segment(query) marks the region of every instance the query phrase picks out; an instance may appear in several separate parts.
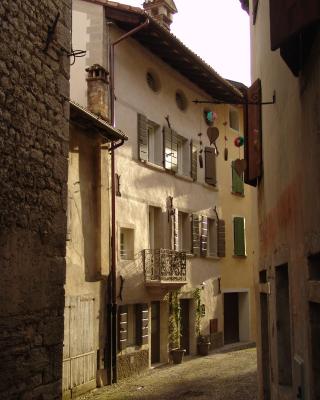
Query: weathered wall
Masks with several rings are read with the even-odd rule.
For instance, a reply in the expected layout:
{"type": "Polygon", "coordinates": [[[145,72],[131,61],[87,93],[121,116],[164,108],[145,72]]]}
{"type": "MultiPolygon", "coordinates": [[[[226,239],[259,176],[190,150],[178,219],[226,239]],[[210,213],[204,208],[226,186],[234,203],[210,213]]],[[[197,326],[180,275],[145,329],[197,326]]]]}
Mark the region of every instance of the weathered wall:
{"type": "MultiPolygon", "coordinates": [[[[270,390],[272,399],[294,398],[301,383],[301,375],[296,358],[300,358],[303,362],[305,398],[311,399],[313,384],[311,359],[312,349],[310,338],[310,326],[309,305],[311,300],[319,302],[319,285],[315,287],[313,298],[309,290],[308,255],[320,252],[320,233],[318,220],[320,216],[319,197],[319,170],[318,165],[320,144],[319,139],[320,120],[319,115],[320,60],[319,56],[320,40],[319,34],[315,41],[308,61],[299,78],[295,78],[280,56],[280,51],[270,52],[269,1],[259,3],[256,25],[251,26],[253,80],[261,78],[263,98],[268,100],[272,95],[272,91],[276,89],[276,104],[263,108],[262,121],[264,174],[258,189],[260,240],[260,261],[256,276],[258,281],[258,272],[266,269],[266,280],[270,283],[271,293],[268,297],[267,305],[258,304],[258,316],[259,338],[266,334],[260,326],[261,316],[269,318],[270,366],[270,390]],[[276,267],[288,264],[289,286],[291,341],[292,369],[288,364],[289,372],[293,378],[292,384],[287,386],[281,385],[278,365],[281,358],[276,336],[281,329],[277,306],[280,293],[277,294],[276,267]]],[[[258,350],[260,389],[260,397],[263,398],[262,388],[264,368],[262,363],[268,353],[261,351],[261,339],[259,339],[258,350]]],[[[267,292],[260,286],[261,291],[267,292]]]]}
{"type": "Polygon", "coordinates": [[[4,1],[0,5],[0,182],[0,262],[1,268],[0,293],[0,399],[59,399],[61,395],[61,376],[62,358],[65,256],[67,181],[69,90],[69,60],[60,50],[61,46],[69,50],[71,14],[71,0],[58,0],[4,1]],[[60,17],[57,27],[57,35],[46,55],[42,50],[45,45],[48,29],[59,11],[60,17]]]}

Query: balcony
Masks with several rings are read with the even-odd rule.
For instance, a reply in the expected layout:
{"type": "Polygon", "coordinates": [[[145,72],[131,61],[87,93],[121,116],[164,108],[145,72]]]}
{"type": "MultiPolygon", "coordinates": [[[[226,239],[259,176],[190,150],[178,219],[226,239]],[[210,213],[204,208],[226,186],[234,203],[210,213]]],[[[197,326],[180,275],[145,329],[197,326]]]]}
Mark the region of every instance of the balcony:
{"type": "Polygon", "coordinates": [[[146,287],[154,294],[163,295],[170,291],[178,289],[187,283],[186,278],[186,253],[167,249],[146,249],[141,252],[146,287]]]}

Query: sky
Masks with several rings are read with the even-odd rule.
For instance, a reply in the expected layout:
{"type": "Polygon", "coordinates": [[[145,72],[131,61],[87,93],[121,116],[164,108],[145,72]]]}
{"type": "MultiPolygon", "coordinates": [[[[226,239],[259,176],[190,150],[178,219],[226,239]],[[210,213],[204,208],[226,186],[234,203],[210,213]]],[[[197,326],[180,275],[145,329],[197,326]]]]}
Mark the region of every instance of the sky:
{"type": "MultiPolygon", "coordinates": [[[[174,0],[178,10],[178,13],[174,15],[171,30],[180,40],[225,78],[241,82],[249,86],[251,81],[250,76],[250,45],[249,16],[241,7],[239,0],[174,0]]],[[[116,0],[119,2],[134,6],[142,7],[143,0],[116,0]]]]}

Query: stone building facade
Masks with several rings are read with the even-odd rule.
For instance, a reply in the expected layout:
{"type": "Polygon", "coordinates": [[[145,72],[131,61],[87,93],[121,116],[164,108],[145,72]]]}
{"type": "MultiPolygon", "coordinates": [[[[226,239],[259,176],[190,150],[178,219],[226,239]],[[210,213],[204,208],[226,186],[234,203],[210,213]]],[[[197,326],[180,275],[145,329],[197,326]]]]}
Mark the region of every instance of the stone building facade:
{"type": "Polygon", "coordinates": [[[65,254],[67,194],[67,168],[69,129],[69,58],[65,55],[70,49],[71,0],[48,0],[4,1],[0,5],[0,208],[0,395],[0,399],[61,399],[61,393],[65,264],[65,254]],[[55,26],[54,31],[47,42],[49,28],[55,26]]]}
{"type": "MultiPolygon", "coordinates": [[[[171,20],[174,9],[172,0],[149,1],[145,10],[109,1],[73,0],[73,47],[89,50],[71,69],[71,99],[101,116],[109,106],[109,121],[128,136],[128,141],[116,151],[115,170],[118,180],[116,203],[115,245],[116,289],[118,315],[116,353],[116,365],[119,379],[136,373],[152,364],[169,361],[169,308],[166,293],[181,288],[180,297],[184,325],[181,345],[190,354],[197,354],[196,318],[201,312],[201,334],[211,337],[212,347],[222,346],[223,342],[255,340],[253,266],[256,262],[255,244],[256,190],[243,184],[241,171],[236,185],[234,180],[235,172],[232,162],[243,155],[243,148],[237,148],[234,143],[236,138],[243,135],[243,120],[242,107],[228,105],[243,100],[242,93],[231,83],[221,77],[169,32],[167,24],[161,25],[162,19],[171,20]],[[98,64],[109,73],[110,80],[101,80],[99,90],[86,73],[92,70],[99,71],[98,64]],[[221,132],[216,141],[219,156],[207,135],[208,128],[213,126],[221,132]],[[192,100],[199,99],[209,102],[217,98],[228,104],[195,104],[192,100]],[[92,99],[99,105],[101,100],[107,101],[107,108],[93,108],[92,99]],[[201,293],[201,304],[197,310],[196,289],[201,293]],[[135,28],[135,35],[122,37],[135,28]],[[109,47],[120,39],[119,43],[111,51],[109,47]],[[216,120],[211,122],[208,115],[216,120]]],[[[70,251],[70,270],[76,257],[70,251]]],[[[74,291],[81,288],[80,283],[73,281],[74,291]]],[[[106,243],[105,238],[101,237],[101,243],[106,243]]],[[[104,201],[101,211],[107,206],[104,201]]]]}
{"type": "Polygon", "coordinates": [[[320,235],[319,223],[320,213],[319,201],[320,107],[319,89],[320,85],[320,4],[318,0],[310,0],[303,2],[280,1],[275,0],[261,1],[240,1],[250,13],[252,60],[252,79],[255,83],[249,91],[249,102],[271,102],[275,91],[274,104],[249,106],[247,141],[247,156],[249,168],[247,180],[258,187],[259,233],[259,262],[256,270],[257,292],[259,399],[291,399],[295,398],[315,400],[320,398],[320,349],[319,345],[320,329],[320,235]]]}

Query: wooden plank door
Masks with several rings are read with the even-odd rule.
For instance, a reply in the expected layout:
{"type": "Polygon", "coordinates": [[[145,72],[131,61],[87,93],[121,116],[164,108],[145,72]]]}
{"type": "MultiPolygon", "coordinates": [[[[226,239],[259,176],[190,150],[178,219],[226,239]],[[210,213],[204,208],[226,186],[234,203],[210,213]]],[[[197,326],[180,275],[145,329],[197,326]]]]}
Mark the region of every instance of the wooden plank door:
{"type": "Polygon", "coordinates": [[[151,363],[156,363],[160,362],[160,301],[156,301],[151,303],[151,363]]]}
{"type": "Polygon", "coordinates": [[[181,336],[180,345],[181,349],[185,349],[187,354],[191,353],[190,352],[190,339],[189,320],[190,300],[188,299],[181,299],[180,301],[181,313],[181,336]]]}
{"type": "Polygon", "coordinates": [[[234,343],[239,341],[239,304],[238,293],[225,293],[224,296],[224,344],[234,343]]]}
{"type": "Polygon", "coordinates": [[[77,392],[81,386],[86,385],[88,390],[96,387],[96,367],[97,363],[96,354],[94,343],[94,297],[89,295],[87,296],[66,296],[65,307],[64,353],[63,354],[63,391],[77,392]]]}

